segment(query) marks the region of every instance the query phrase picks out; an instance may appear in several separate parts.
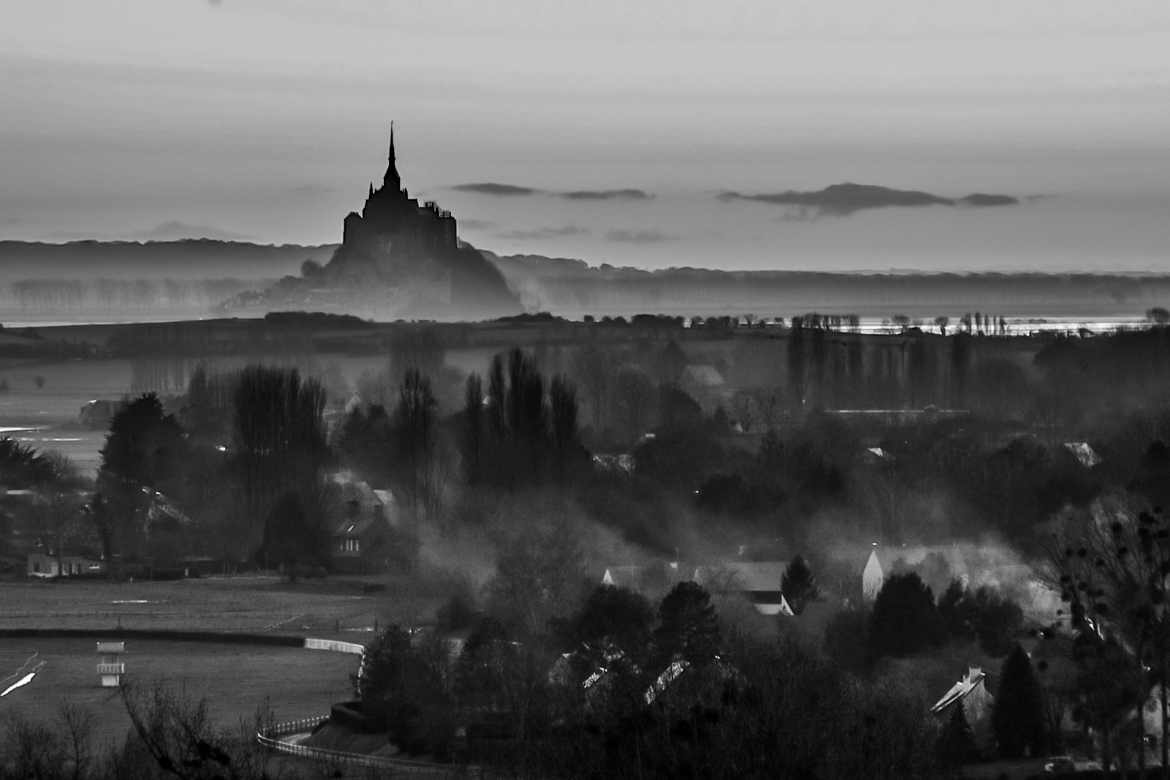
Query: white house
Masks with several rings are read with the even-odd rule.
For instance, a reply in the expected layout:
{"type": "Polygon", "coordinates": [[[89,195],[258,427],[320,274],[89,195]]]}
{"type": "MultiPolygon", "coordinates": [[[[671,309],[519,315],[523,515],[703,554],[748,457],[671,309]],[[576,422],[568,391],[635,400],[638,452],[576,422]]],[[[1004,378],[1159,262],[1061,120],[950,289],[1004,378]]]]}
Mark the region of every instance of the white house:
{"type": "Polygon", "coordinates": [[[993,697],[987,687],[987,676],[980,667],[971,666],[963,677],[950,688],[930,709],[933,714],[949,718],[951,710],[957,703],[962,702],[965,716],[973,730],[980,731],[987,722],[992,711],[993,697]]]}
{"type": "Polygon", "coordinates": [[[778,561],[732,561],[710,566],[701,566],[695,570],[694,581],[714,593],[741,593],[750,599],[758,612],[765,615],[793,614],[781,591],[781,583],[788,562],[778,561]]]}

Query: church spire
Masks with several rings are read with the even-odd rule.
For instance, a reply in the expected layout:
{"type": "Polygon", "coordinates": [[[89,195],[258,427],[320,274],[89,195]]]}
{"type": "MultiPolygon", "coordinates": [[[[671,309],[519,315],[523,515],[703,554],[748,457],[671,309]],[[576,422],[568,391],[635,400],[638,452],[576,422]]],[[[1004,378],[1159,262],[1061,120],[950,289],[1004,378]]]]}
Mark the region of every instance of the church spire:
{"type": "Polygon", "coordinates": [[[388,153],[388,165],[384,179],[384,186],[390,188],[391,192],[397,192],[401,190],[401,180],[398,172],[396,168],[396,158],[394,142],[394,133],[393,122],[391,122],[389,150],[388,153]]]}

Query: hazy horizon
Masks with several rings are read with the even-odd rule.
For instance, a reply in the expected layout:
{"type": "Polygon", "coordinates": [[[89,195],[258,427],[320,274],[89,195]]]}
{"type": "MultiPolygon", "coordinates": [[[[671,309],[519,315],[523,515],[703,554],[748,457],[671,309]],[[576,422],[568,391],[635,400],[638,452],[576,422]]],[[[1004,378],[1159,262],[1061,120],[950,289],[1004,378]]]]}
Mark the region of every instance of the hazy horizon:
{"type": "Polygon", "coordinates": [[[496,9],[459,1],[390,10],[380,3],[242,0],[101,4],[63,1],[10,7],[0,41],[6,121],[0,128],[0,238],[39,240],[168,238],[202,235],[270,243],[336,243],[344,214],[361,206],[368,180],[381,178],[389,120],[398,121],[400,169],[412,194],[435,199],[457,215],[462,238],[491,251],[577,257],[594,264],[838,270],[1164,270],[1170,237],[1170,159],[1163,147],[1170,130],[1170,5],[1132,0],[1105,8],[1087,1],[960,7],[916,0],[890,8],[843,0],[811,8],[801,3],[644,3],[632,11],[617,3],[557,8],[527,0],[496,9]],[[817,189],[848,180],[958,197],[975,192],[1051,196],[995,209],[898,208],[816,219],[769,204],[717,201],[717,193],[817,189]],[[490,181],[541,192],[506,196],[453,188],[490,181]],[[653,197],[566,198],[566,192],[640,190],[653,197]]]}

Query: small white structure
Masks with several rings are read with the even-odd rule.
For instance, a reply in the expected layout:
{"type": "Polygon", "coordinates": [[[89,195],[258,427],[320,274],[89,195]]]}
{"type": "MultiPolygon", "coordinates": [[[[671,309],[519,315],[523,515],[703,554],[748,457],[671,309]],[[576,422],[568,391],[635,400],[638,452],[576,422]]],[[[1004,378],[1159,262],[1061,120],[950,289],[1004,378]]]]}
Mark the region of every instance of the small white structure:
{"type": "Polygon", "coordinates": [[[1063,446],[1078,462],[1081,466],[1087,469],[1091,469],[1100,464],[1103,460],[1100,456],[1088,442],[1080,441],[1078,442],[1065,442],[1063,446]]]}
{"type": "Polygon", "coordinates": [[[884,574],[878,557],[875,543],[862,573],[862,592],[864,600],[873,602],[884,584],[884,574]]]}
{"type": "Polygon", "coordinates": [[[100,657],[97,667],[101,687],[120,687],[122,677],[125,673],[125,664],[121,660],[121,656],[125,651],[125,645],[124,641],[116,642],[106,642],[98,641],[97,646],[97,652],[100,657]]]}
{"type": "Polygon", "coordinates": [[[964,677],[954,684],[930,710],[936,715],[949,715],[952,707],[957,702],[962,702],[967,720],[973,728],[979,728],[991,713],[993,702],[993,696],[987,689],[987,677],[980,667],[971,666],[964,677]]]}

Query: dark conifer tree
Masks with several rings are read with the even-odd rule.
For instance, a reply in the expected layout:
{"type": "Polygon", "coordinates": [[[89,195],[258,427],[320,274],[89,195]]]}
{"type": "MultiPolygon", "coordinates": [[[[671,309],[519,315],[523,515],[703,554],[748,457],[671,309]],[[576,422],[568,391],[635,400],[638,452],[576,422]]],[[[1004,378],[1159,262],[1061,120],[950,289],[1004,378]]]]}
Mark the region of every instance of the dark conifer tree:
{"type": "Polygon", "coordinates": [[[275,502],[288,491],[297,492],[305,499],[319,491],[324,469],[329,457],[323,418],[325,395],[323,388],[314,380],[303,380],[296,370],[254,365],[242,370],[234,395],[235,417],[235,437],[230,451],[234,470],[243,492],[241,543],[254,549],[266,535],[258,523],[268,518],[275,502]]]}
{"type": "Polygon", "coordinates": [[[578,429],[578,407],[575,387],[563,376],[555,377],[549,387],[550,431],[554,465],[557,479],[563,481],[567,476],[575,455],[579,452],[578,429]]]}
{"type": "Polygon", "coordinates": [[[265,525],[265,546],[270,564],[279,565],[288,579],[294,583],[301,574],[315,567],[322,567],[327,563],[330,535],[319,507],[306,507],[304,499],[296,492],[287,492],[275,502],[265,525]]]}
{"type": "Polygon", "coordinates": [[[937,608],[942,626],[948,638],[954,640],[968,640],[974,637],[974,632],[968,607],[967,592],[961,581],[957,579],[953,579],[938,600],[937,608]]]}
{"type": "Polygon", "coordinates": [[[793,405],[800,408],[803,404],[805,394],[806,372],[806,359],[803,321],[801,317],[795,315],[791,320],[791,325],[788,337],[787,352],[787,366],[789,394],[793,405]]]}
{"type": "Polygon", "coordinates": [[[1028,656],[1021,646],[1017,645],[1003,664],[992,713],[992,725],[1000,755],[1006,758],[1018,758],[1026,755],[1037,756],[1045,747],[1045,715],[1042,691],[1028,656]]]}
{"type": "Polygon", "coordinates": [[[976,760],[978,756],[978,751],[974,736],[973,731],[966,717],[963,702],[959,701],[952,708],[951,714],[939,737],[938,746],[939,759],[945,765],[956,767],[976,760]]]}
{"type": "Polygon", "coordinates": [[[497,354],[493,357],[490,367],[488,392],[489,404],[489,427],[492,435],[498,442],[505,438],[508,429],[507,400],[507,383],[502,355],[497,354]]]}
{"type": "Polygon", "coordinates": [[[482,381],[479,375],[473,373],[468,377],[465,387],[462,440],[462,456],[465,480],[470,484],[478,484],[482,478],[482,460],[484,453],[485,438],[484,399],[482,381]]]}
{"type": "Polygon", "coordinates": [[[931,589],[925,585],[916,572],[892,575],[885,582],[875,601],[870,623],[869,642],[870,657],[874,660],[887,656],[905,656],[914,654],[937,644],[943,638],[942,629],[931,589]]]}
{"type": "Polygon", "coordinates": [[[819,589],[814,576],[803,556],[797,555],[788,565],[782,577],[781,586],[782,593],[795,614],[800,615],[807,605],[819,597],[819,589]]]}
{"type": "Polygon", "coordinates": [[[422,504],[429,484],[428,471],[435,448],[435,426],[437,415],[437,403],[429,380],[415,368],[409,368],[406,372],[400,386],[398,406],[395,411],[394,430],[397,447],[399,482],[406,489],[410,501],[416,512],[422,504]]]}
{"type": "Polygon", "coordinates": [[[658,665],[664,666],[675,660],[685,660],[696,666],[703,666],[711,662],[719,651],[721,639],[716,611],[710,600],[710,594],[696,582],[680,582],[663,598],[658,610],[659,624],[654,633],[654,644],[658,665]]]}
{"type": "Polygon", "coordinates": [[[121,554],[124,561],[144,552],[144,520],[156,490],[169,494],[177,492],[186,449],[183,432],[175,418],[166,412],[155,394],[146,394],[124,406],[114,417],[104,446],[101,451],[101,465],[98,476],[98,491],[103,498],[104,516],[113,522],[102,537],[107,559],[115,553],[121,554]]]}
{"type": "Polygon", "coordinates": [[[566,641],[571,644],[587,643],[591,645],[614,644],[618,649],[636,657],[641,655],[649,640],[654,613],[650,603],[640,594],[624,588],[602,585],[592,591],[579,611],[568,623],[566,641]]]}

